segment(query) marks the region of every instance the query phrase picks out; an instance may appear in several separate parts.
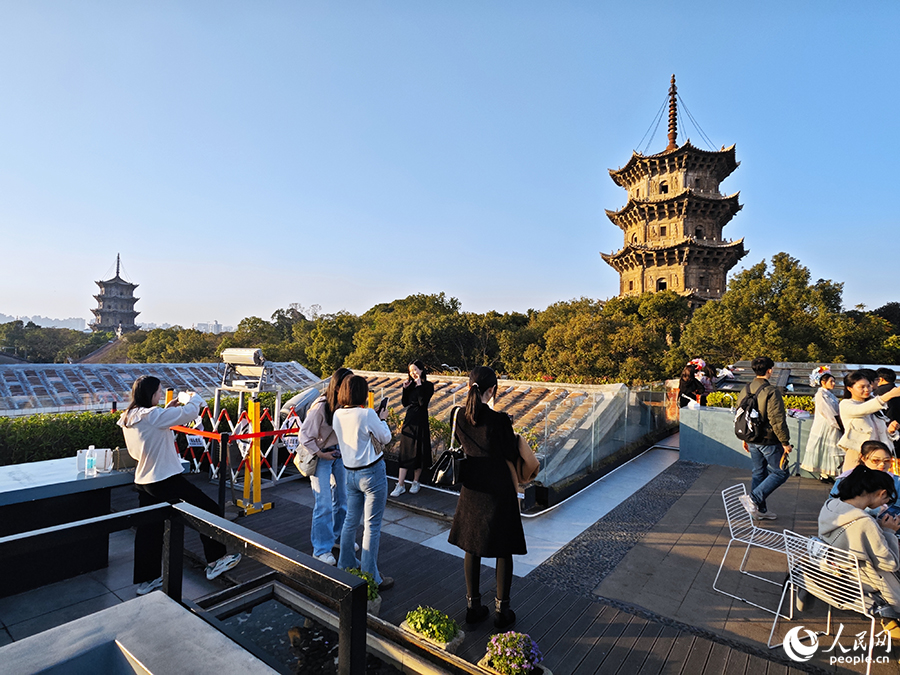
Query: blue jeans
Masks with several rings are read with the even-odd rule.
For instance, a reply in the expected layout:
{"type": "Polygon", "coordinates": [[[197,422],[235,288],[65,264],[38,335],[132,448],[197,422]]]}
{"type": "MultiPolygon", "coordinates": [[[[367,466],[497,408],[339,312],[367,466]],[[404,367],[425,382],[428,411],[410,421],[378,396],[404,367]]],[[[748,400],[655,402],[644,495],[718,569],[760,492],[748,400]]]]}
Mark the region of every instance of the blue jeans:
{"type": "Polygon", "coordinates": [[[767,512],[766,498],[786,481],[789,476],[789,472],[779,467],[785,449],[780,445],[764,445],[748,443],[749,452],[752,466],[751,496],[761,513],[767,512]]]}
{"type": "Polygon", "coordinates": [[[309,477],[315,499],[315,504],[312,517],[311,538],[314,556],[330,553],[340,537],[347,510],[346,480],[345,475],[346,471],[340,458],[333,460],[326,460],[319,458],[315,473],[309,477]]]}
{"type": "Polygon", "coordinates": [[[371,573],[379,585],[383,581],[377,566],[382,520],[386,504],[388,487],[384,460],[363,470],[346,470],[347,502],[348,508],[341,535],[341,545],[338,566],[342,569],[359,567],[362,571],[371,573]],[[361,564],[357,561],[354,549],[356,531],[364,515],[364,531],[361,552],[361,564]]]}

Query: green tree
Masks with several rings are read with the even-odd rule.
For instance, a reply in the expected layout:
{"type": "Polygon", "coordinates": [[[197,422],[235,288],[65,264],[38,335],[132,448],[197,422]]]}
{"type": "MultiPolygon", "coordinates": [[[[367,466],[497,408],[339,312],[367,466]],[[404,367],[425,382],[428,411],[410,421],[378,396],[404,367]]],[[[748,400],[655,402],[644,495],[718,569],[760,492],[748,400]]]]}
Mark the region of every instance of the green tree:
{"type": "MultiPolygon", "coordinates": [[[[353,338],[360,324],[360,319],[355,315],[343,311],[335,314],[329,314],[317,316],[309,332],[298,337],[306,338],[305,354],[311,363],[311,367],[325,377],[329,376],[334,370],[344,365],[347,358],[353,350],[353,338]]],[[[295,335],[299,332],[295,326],[295,335]]]]}
{"type": "Polygon", "coordinates": [[[822,279],[810,284],[809,270],[786,253],[779,253],[772,257],[771,272],[765,261],[739,273],[729,282],[728,289],[718,301],[709,302],[697,310],[685,330],[682,345],[689,354],[702,357],[711,362],[724,364],[765,354],[777,361],[826,361],[836,359],[842,352],[848,329],[842,310],[842,284],[822,279]]]}

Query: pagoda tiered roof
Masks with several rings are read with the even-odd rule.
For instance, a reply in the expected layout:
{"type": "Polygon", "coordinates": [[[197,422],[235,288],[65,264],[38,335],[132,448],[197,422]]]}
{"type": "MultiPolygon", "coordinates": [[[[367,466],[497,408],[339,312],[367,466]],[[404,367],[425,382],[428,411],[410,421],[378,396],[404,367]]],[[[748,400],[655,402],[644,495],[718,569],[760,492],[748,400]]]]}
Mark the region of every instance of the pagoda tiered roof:
{"type": "Polygon", "coordinates": [[[711,263],[728,269],[749,252],[744,249],[744,238],[731,242],[720,242],[697,239],[691,235],[671,243],[659,244],[627,244],[623,249],[611,254],[601,253],[601,258],[619,272],[639,267],[647,268],[696,263],[703,265],[711,263]]]}
{"type": "Polygon", "coordinates": [[[139,284],[134,284],[123,279],[117,274],[116,276],[108,280],[102,281],[94,281],[102,289],[104,285],[119,285],[132,288],[132,290],[137,288],[139,284]]]}
{"type": "Polygon", "coordinates": [[[688,189],[676,195],[646,199],[630,199],[625,207],[617,211],[606,210],[607,217],[624,231],[630,226],[639,225],[646,222],[695,216],[713,219],[716,226],[724,226],[742,207],[738,202],[740,192],[725,196],[711,196],[696,192],[692,189],[688,189]]]}
{"type": "Polygon", "coordinates": [[[701,171],[715,177],[720,183],[740,165],[736,158],[735,144],[718,151],[708,151],[696,147],[689,140],[676,149],[647,156],[635,151],[625,166],[617,170],[609,170],[612,180],[621,187],[627,188],[650,175],[655,175],[688,169],[701,171]]]}

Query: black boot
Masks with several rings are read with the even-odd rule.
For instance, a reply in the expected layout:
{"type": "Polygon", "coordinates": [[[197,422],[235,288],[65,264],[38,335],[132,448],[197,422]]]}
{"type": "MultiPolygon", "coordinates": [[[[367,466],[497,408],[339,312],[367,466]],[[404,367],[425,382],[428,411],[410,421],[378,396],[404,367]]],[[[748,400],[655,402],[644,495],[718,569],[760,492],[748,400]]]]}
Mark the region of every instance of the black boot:
{"type": "Polygon", "coordinates": [[[472,597],[467,596],[467,607],[466,618],[465,620],[467,624],[475,624],[480,622],[487,618],[489,612],[488,608],[481,603],[481,596],[480,595],[472,597]]]}
{"type": "Polygon", "coordinates": [[[495,598],[495,611],[494,626],[498,629],[504,629],[510,627],[515,623],[516,617],[515,613],[509,608],[509,600],[503,601],[495,598]]]}

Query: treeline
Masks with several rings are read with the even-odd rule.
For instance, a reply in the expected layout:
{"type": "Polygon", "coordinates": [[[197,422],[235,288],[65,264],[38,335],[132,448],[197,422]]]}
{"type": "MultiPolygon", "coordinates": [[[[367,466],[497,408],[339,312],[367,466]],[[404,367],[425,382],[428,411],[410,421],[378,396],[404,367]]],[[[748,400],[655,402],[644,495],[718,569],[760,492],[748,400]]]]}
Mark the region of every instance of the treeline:
{"type": "Polygon", "coordinates": [[[62,328],[44,328],[30,321],[24,323],[18,320],[0,324],[0,352],[14,356],[35,363],[63,363],[70,360],[75,361],[98,349],[115,337],[112,332],[99,332],[87,333],[77,330],[62,328]]]}
{"type": "Polygon", "coordinates": [[[418,358],[436,370],[465,372],[477,365],[489,365],[513,378],[578,382],[646,382],[677,376],[686,361],[697,355],[718,366],[764,354],[781,361],[900,363],[900,304],[892,302],[871,312],[862,307],[844,311],[842,304],[843,284],[825,280],[811,282],[808,269],[783,252],[735,275],[721,301],[710,302],[692,314],[684,298],[670,291],[601,301],[584,298],[556,303],[543,310],[482,314],[462,311],[459,301],[444,294],[416,295],[375,306],[359,316],[346,312],[330,314],[296,305],[276,311],[268,321],[258,317],[244,318],[233,333],[213,335],[179,327],[126,334],[127,358],[133,362],[175,362],[216,361],[221,350],[230,347],[260,347],[269,361],[297,361],[318,374],[327,375],[340,366],[367,370],[404,371],[411,360],[418,358]]]}

